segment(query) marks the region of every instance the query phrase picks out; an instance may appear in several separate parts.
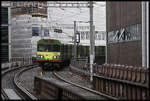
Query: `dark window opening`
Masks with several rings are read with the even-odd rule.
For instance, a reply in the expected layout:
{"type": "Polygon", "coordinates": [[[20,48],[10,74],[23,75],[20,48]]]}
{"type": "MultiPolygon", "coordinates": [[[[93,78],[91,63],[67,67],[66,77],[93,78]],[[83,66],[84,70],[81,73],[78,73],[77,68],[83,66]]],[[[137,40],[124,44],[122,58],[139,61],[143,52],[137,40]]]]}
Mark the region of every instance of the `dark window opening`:
{"type": "Polygon", "coordinates": [[[43,52],[59,52],[60,50],[60,46],[58,45],[38,45],[38,51],[43,52]]]}

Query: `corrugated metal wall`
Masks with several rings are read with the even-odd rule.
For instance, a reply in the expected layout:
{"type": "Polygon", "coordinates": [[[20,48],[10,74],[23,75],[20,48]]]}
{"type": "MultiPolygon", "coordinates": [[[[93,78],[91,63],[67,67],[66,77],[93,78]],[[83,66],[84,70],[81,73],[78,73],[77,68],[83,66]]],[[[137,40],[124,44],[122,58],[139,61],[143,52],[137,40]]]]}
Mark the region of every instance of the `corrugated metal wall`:
{"type": "Polygon", "coordinates": [[[132,42],[125,42],[114,44],[116,43],[112,44],[108,44],[108,63],[117,64],[125,64],[123,65],[128,64],[126,65],[141,66],[142,64],[142,54],[141,45],[141,41],[134,41],[132,42]]]}
{"type": "Polygon", "coordinates": [[[129,25],[140,23],[141,23],[141,2],[130,1],[126,2],[121,1],[119,2],[120,1],[115,2],[117,1],[114,2],[110,1],[112,2],[107,1],[109,2],[106,2],[106,18],[107,16],[106,20],[107,18],[106,23],[106,28],[107,32],[111,31],[115,29],[120,29],[121,27],[125,27],[129,25]]]}
{"type": "MultiPolygon", "coordinates": [[[[141,2],[130,1],[126,2],[118,2],[120,1],[111,2],[113,1],[109,2],[110,1],[106,2],[106,28],[107,32],[108,32],[128,26],[134,24],[141,24],[142,19],[141,12],[141,2]]],[[[108,63],[119,64],[124,64],[136,66],[141,66],[142,64],[142,55],[141,40],[139,40],[135,41],[124,42],[116,43],[111,43],[107,44],[107,59],[108,63]]]]}

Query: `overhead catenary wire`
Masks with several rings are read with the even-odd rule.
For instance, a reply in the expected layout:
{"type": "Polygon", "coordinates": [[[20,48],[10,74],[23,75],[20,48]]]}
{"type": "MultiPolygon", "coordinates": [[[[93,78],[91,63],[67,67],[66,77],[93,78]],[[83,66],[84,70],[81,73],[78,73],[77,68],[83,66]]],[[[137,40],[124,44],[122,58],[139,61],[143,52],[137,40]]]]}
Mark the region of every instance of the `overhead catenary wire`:
{"type": "MultiPolygon", "coordinates": [[[[57,23],[59,22],[60,24],[60,21],[64,19],[64,17],[68,17],[66,18],[71,17],[72,19],[72,17],[77,15],[80,14],[81,16],[81,14],[86,12],[86,11],[90,9],[85,9],[83,10],[85,11],[81,11],[84,9],[79,8],[77,9],[80,9],[80,12],[73,15],[70,15],[59,18],[55,20],[52,20],[52,17],[50,15],[51,19],[51,23],[54,23],[52,22],[57,23]]],[[[98,3],[95,3],[94,6],[98,7],[99,6],[98,3]]],[[[63,10],[64,11],[65,10],[66,11],[66,8],[57,8],[63,10]]],[[[105,6],[104,2],[103,4],[102,2],[101,6],[105,6]]],[[[70,11],[72,12],[68,11],[67,12],[73,13],[75,12],[70,11]]],[[[86,19],[86,16],[82,16],[82,18],[85,17],[86,19]]],[[[98,27],[101,28],[99,26],[95,26],[98,28],[98,27]]],[[[62,15],[64,15],[63,13],[62,15]]],[[[72,1],[72,3],[73,3],[73,2],[72,1]]],[[[80,3],[80,2],[79,1],[79,3],[80,3]]]]}
{"type": "MultiPolygon", "coordinates": [[[[51,27],[50,25],[51,28],[50,28],[52,31],[52,26],[55,26],[55,28],[61,28],[62,29],[63,28],[61,24],[60,25],[60,20],[63,20],[64,18],[65,17],[71,17],[81,15],[81,14],[86,12],[86,11],[90,9],[85,9],[86,10],[82,11],[84,9],[79,8],[76,9],[80,9],[80,12],[78,13],[70,11],[68,11],[66,12],[72,13],[76,13],[73,15],[66,16],[59,18],[53,21],[52,16],[51,18],[51,13],[49,17],[50,19],[51,25],[50,23],[51,27]]],[[[67,11],[65,10],[67,9],[62,8],[58,8],[62,10],[63,9],[63,11],[67,11]]],[[[82,16],[82,18],[84,17],[86,16],[82,16]]],[[[96,5],[97,7],[99,6],[97,5],[96,5]]],[[[48,5],[47,7],[49,7],[48,5]]],[[[62,15],[64,15],[63,13],[62,15]]],[[[50,10],[51,10],[51,9],[50,8],[50,10]]]]}
{"type": "MultiPolygon", "coordinates": [[[[65,16],[58,19],[54,21],[50,21],[53,22],[57,22],[63,19],[64,19],[64,17],[68,18],[69,17],[73,17],[81,15],[80,11],[79,13],[77,13],[73,15],[65,16]]],[[[88,9],[85,11],[86,12],[88,9]]],[[[71,12],[70,11],[70,13],[71,13],[71,12]]]]}

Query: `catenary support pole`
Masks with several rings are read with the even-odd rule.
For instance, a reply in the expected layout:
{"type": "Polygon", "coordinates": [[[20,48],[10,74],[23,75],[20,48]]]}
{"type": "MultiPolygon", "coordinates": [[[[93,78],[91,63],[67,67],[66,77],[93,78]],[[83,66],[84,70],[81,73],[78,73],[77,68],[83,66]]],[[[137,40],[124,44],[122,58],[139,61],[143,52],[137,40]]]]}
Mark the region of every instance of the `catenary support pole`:
{"type": "Polygon", "coordinates": [[[147,11],[146,13],[147,23],[146,21],[147,25],[146,23],[147,29],[147,68],[149,68],[149,1],[146,2],[146,7],[147,11]]]}
{"type": "Polygon", "coordinates": [[[74,58],[75,60],[77,56],[77,52],[76,39],[76,21],[74,21],[74,58]]]}
{"type": "Polygon", "coordinates": [[[148,69],[149,65],[149,10],[148,6],[149,6],[148,2],[143,1],[142,4],[142,65],[143,67],[147,67],[148,69]]]}
{"type": "Polygon", "coordinates": [[[91,73],[90,80],[92,83],[93,79],[93,69],[94,55],[94,32],[93,27],[94,29],[93,24],[93,1],[89,1],[90,5],[90,75],[91,73]]]}
{"type": "Polygon", "coordinates": [[[11,7],[8,7],[8,36],[9,38],[8,43],[9,49],[8,47],[9,51],[9,69],[11,66],[11,7]]]}

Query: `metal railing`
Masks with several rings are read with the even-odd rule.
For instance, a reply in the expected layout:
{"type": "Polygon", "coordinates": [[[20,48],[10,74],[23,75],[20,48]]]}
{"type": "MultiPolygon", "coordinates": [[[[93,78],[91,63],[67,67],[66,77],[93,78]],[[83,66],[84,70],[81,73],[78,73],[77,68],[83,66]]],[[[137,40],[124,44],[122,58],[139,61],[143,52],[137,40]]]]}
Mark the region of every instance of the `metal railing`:
{"type": "Polygon", "coordinates": [[[149,71],[147,68],[143,67],[136,67],[124,65],[112,64],[105,64],[95,67],[95,74],[93,78],[93,88],[97,91],[102,92],[109,95],[122,99],[129,99],[136,100],[134,99],[142,100],[149,99],[149,71]]]}
{"type": "Polygon", "coordinates": [[[88,82],[90,79],[90,66],[89,68],[90,64],[88,62],[88,57],[82,57],[78,58],[72,58],[71,62],[71,66],[70,64],[72,72],[77,72],[75,73],[82,75],[88,82]]]}
{"type": "MultiPolygon", "coordinates": [[[[95,90],[109,95],[115,97],[122,99],[140,99],[138,100],[145,99],[149,99],[149,72],[148,68],[142,67],[135,67],[126,65],[114,64],[106,64],[100,65],[94,64],[93,67],[93,89],[95,90]]],[[[84,71],[85,72],[90,74],[90,64],[86,62],[83,63],[82,61],[73,60],[71,63],[72,68],[77,69],[81,69],[79,70],[83,72],[81,73],[80,73],[81,75],[84,71]]],[[[85,75],[88,81],[89,81],[90,75],[85,75]]]]}
{"type": "Polygon", "coordinates": [[[28,65],[32,64],[32,57],[15,57],[17,58],[12,58],[10,59],[11,67],[22,66],[28,65]]]}
{"type": "Polygon", "coordinates": [[[63,100],[108,100],[108,98],[106,97],[101,96],[96,93],[96,94],[87,89],[83,88],[80,86],[76,86],[70,83],[66,82],[62,80],[62,81],[55,78],[47,78],[35,76],[34,83],[34,89],[36,94],[41,96],[42,97],[46,99],[63,100]]]}

